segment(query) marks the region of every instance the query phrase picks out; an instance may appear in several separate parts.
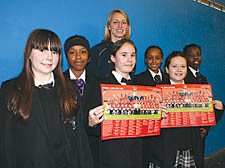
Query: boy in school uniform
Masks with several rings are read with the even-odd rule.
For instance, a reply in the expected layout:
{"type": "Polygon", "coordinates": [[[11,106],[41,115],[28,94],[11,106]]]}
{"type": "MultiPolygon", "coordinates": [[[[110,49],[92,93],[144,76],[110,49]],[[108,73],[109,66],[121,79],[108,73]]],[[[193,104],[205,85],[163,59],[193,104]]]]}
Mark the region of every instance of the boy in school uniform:
{"type": "MultiPolygon", "coordinates": [[[[188,63],[187,74],[185,78],[185,80],[187,83],[196,84],[208,84],[206,77],[199,72],[199,68],[201,64],[202,60],[202,56],[201,47],[196,44],[189,44],[184,47],[183,52],[184,55],[187,59],[188,63]]],[[[210,129],[210,127],[200,127],[202,140],[203,149],[205,149],[205,139],[207,136],[210,129]]],[[[215,115],[220,118],[221,118],[223,113],[218,112],[216,111],[215,115]]],[[[204,150],[203,153],[204,155],[204,150]]]]}
{"type": "MultiPolygon", "coordinates": [[[[187,74],[185,80],[187,83],[198,84],[208,84],[208,82],[205,76],[200,73],[199,70],[200,64],[201,66],[202,58],[201,47],[196,44],[189,44],[191,45],[186,45],[183,50],[184,56],[187,58],[188,64],[187,74]]],[[[204,127],[200,128],[201,132],[201,136],[204,140],[208,134],[210,127],[204,127]]],[[[205,142],[203,142],[203,145],[205,145],[205,142]]]]}
{"type": "Polygon", "coordinates": [[[185,79],[188,83],[199,84],[207,84],[208,82],[205,76],[200,73],[199,70],[200,64],[201,66],[202,58],[201,47],[196,44],[189,44],[191,45],[186,45],[183,50],[184,55],[187,59],[188,63],[188,70],[187,75],[185,79]]]}

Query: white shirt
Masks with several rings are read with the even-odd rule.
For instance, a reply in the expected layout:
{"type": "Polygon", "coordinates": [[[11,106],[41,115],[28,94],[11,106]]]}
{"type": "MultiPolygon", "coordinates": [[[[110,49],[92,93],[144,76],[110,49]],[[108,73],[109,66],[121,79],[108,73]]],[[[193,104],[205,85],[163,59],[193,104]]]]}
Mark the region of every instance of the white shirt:
{"type": "Polygon", "coordinates": [[[86,70],[84,70],[84,71],[79,78],[76,78],[76,77],[73,73],[71,69],[69,67],[69,75],[71,80],[79,79],[83,79],[84,83],[85,81],[86,77],[85,79],[86,75],[86,70]]]}
{"type": "Polygon", "coordinates": [[[36,87],[40,87],[38,86],[41,85],[48,84],[53,82],[53,86],[52,84],[53,88],[55,84],[54,75],[52,71],[50,79],[45,83],[41,83],[36,79],[34,77],[34,84],[36,87]]]}
{"type": "Polygon", "coordinates": [[[159,75],[161,80],[162,82],[162,74],[160,68],[157,74],[148,68],[148,69],[151,74],[154,80],[154,77],[157,75],[159,75]]]}
{"type": "Polygon", "coordinates": [[[173,84],[185,84],[184,81],[183,79],[182,83],[176,83],[171,80],[170,79],[170,83],[173,84]]]}
{"type": "Polygon", "coordinates": [[[196,71],[195,69],[189,66],[190,71],[192,72],[195,77],[196,77],[196,72],[199,72],[199,70],[196,71]]]}
{"type": "MultiPolygon", "coordinates": [[[[121,82],[122,78],[126,78],[122,76],[122,75],[115,71],[112,71],[112,73],[118,82],[122,85],[126,85],[126,83],[123,83],[121,82]]],[[[131,79],[129,75],[128,80],[130,80],[131,79]]]]}

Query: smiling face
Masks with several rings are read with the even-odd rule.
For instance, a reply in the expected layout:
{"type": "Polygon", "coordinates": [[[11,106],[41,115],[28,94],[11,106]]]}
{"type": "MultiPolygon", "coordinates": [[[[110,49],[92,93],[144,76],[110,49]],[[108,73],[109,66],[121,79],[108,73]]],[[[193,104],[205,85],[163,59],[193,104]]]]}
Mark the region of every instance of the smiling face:
{"type": "Polygon", "coordinates": [[[169,75],[170,76],[170,80],[171,80],[175,83],[180,84],[182,83],[187,73],[187,63],[185,58],[180,56],[175,56],[177,57],[173,57],[170,61],[170,63],[168,67],[166,67],[166,71],[169,75]]]}
{"type": "Polygon", "coordinates": [[[85,47],[80,45],[75,45],[77,46],[72,46],[69,50],[67,54],[68,59],[68,63],[70,64],[71,69],[74,74],[77,74],[77,72],[80,72],[81,75],[83,71],[84,71],[86,66],[88,62],[88,51],[85,47]]]}
{"type": "Polygon", "coordinates": [[[111,41],[114,42],[115,42],[124,38],[129,28],[129,26],[125,17],[125,16],[120,13],[117,12],[113,14],[112,19],[108,28],[110,31],[111,37],[111,41]]]}
{"type": "Polygon", "coordinates": [[[200,49],[197,47],[192,47],[188,49],[186,55],[185,55],[188,61],[189,66],[195,69],[196,70],[199,68],[202,61],[202,57],[200,49]]]}
{"type": "Polygon", "coordinates": [[[34,75],[36,79],[40,81],[44,78],[50,76],[52,72],[53,72],[57,65],[59,61],[59,53],[55,51],[51,51],[50,49],[50,45],[49,43],[48,49],[45,49],[41,50],[33,48],[31,51],[30,58],[31,64],[31,68],[34,75]]]}
{"type": "Polygon", "coordinates": [[[123,44],[120,49],[116,52],[115,56],[113,55],[111,55],[111,59],[113,63],[114,61],[115,67],[115,71],[122,75],[123,77],[128,78],[130,71],[131,73],[134,68],[136,63],[136,51],[133,45],[127,42],[123,44]]]}
{"type": "Polygon", "coordinates": [[[146,55],[145,62],[149,69],[153,71],[154,73],[158,73],[159,70],[161,66],[163,59],[163,57],[161,51],[157,48],[152,48],[148,50],[146,55]]]}

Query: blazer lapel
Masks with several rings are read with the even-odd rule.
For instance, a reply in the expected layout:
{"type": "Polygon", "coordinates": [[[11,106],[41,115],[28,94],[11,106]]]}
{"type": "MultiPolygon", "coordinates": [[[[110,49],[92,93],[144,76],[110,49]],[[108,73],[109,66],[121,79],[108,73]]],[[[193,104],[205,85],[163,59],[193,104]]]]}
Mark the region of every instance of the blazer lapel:
{"type": "Polygon", "coordinates": [[[154,83],[155,85],[155,82],[151,74],[148,69],[145,71],[146,76],[146,80],[148,83],[148,85],[152,85],[154,83]]]}
{"type": "Polygon", "coordinates": [[[188,68],[186,77],[185,78],[185,82],[191,84],[198,84],[198,82],[193,74],[189,68],[188,68]]]}
{"type": "Polygon", "coordinates": [[[88,74],[86,72],[85,81],[86,79],[84,87],[84,93],[83,97],[87,97],[88,95],[89,92],[90,94],[90,91],[92,83],[91,79],[90,79],[88,74]]]}
{"type": "Polygon", "coordinates": [[[109,80],[109,82],[107,83],[112,84],[119,84],[120,86],[120,84],[112,73],[111,73],[108,78],[109,80]]]}
{"type": "Polygon", "coordinates": [[[49,137],[49,133],[47,127],[47,123],[46,125],[45,119],[43,115],[43,112],[39,112],[44,110],[43,109],[43,108],[40,101],[39,97],[38,92],[35,92],[34,90],[32,98],[33,99],[32,102],[33,102],[32,107],[36,107],[34,108],[32,108],[32,113],[35,115],[34,118],[37,122],[47,138],[49,137]]]}

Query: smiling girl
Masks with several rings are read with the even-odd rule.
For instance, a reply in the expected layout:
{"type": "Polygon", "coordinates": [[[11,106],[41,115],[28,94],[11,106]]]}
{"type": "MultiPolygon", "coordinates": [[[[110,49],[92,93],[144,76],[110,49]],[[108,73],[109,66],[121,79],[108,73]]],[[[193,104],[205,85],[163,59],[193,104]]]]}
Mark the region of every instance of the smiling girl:
{"type": "Polygon", "coordinates": [[[3,83],[1,90],[1,108],[2,106],[0,119],[3,126],[0,128],[1,136],[0,156],[3,157],[2,167],[7,168],[50,168],[64,167],[69,168],[92,167],[92,160],[87,140],[87,137],[81,123],[81,112],[79,96],[77,96],[77,87],[65,79],[63,75],[61,65],[62,55],[61,44],[57,35],[52,31],[44,29],[36,29],[29,36],[24,53],[24,65],[22,71],[19,76],[3,83]]]}
{"type": "MultiPolygon", "coordinates": [[[[142,153],[141,138],[122,138],[120,139],[106,140],[100,142],[100,159],[101,157],[100,163],[102,168],[137,168],[141,167],[142,153]]],[[[132,79],[129,73],[132,72],[136,64],[136,48],[133,42],[127,39],[117,41],[114,45],[113,50],[111,57],[111,60],[114,65],[114,69],[108,77],[101,82],[107,84],[114,84],[123,85],[132,84],[132,79]]]]}
{"type": "MultiPolygon", "coordinates": [[[[200,134],[200,130],[199,127],[181,127],[179,128],[165,128],[161,129],[160,136],[160,140],[154,145],[158,146],[158,150],[153,152],[155,157],[150,159],[153,159],[148,161],[148,168],[158,167],[163,168],[180,168],[178,167],[187,168],[204,168],[204,162],[202,154],[203,154],[202,141],[200,134]]],[[[184,57],[182,52],[177,51],[173,52],[166,58],[164,68],[169,78],[163,82],[166,84],[186,84],[185,79],[187,72],[187,59],[184,57]]],[[[222,103],[219,101],[214,101],[213,103],[217,109],[222,110],[222,103]]],[[[222,118],[218,118],[218,120],[222,118]]]]}
{"type": "Polygon", "coordinates": [[[68,70],[64,72],[65,77],[67,77],[73,81],[73,82],[77,82],[80,91],[80,95],[82,100],[83,110],[83,115],[84,125],[86,129],[88,134],[88,138],[91,149],[94,162],[94,167],[99,168],[99,156],[98,152],[99,142],[98,144],[100,133],[99,129],[101,123],[103,119],[104,107],[102,104],[101,99],[99,95],[100,92],[99,81],[96,79],[86,71],[86,65],[88,64],[90,56],[89,55],[90,49],[88,40],[84,37],[79,35],[75,35],[68,38],[64,44],[64,48],[67,60],[70,66],[68,70]]]}

